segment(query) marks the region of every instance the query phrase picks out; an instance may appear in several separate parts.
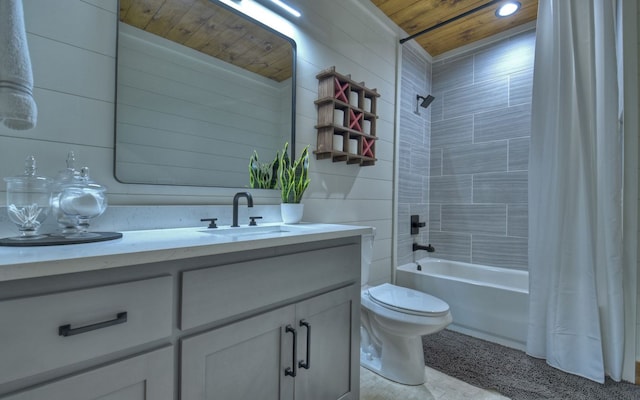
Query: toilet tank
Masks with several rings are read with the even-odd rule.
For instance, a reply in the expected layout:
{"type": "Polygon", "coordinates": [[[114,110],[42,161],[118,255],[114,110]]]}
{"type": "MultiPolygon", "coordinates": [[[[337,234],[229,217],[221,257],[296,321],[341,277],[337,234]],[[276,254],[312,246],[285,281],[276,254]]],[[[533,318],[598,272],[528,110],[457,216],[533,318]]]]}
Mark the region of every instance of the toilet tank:
{"type": "Polygon", "coordinates": [[[372,262],[373,250],[373,244],[375,236],[375,228],[372,234],[362,235],[361,248],[361,286],[366,286],[369,280],[370,267],[372,262]]]}

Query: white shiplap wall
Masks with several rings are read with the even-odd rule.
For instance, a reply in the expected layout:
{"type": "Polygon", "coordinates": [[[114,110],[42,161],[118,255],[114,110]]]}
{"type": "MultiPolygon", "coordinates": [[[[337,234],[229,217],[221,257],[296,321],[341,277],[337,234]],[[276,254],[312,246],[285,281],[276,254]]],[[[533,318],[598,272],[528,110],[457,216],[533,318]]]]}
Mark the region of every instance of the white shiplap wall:
{"type": "MultiPolygon", "coordinates": [[[[24,0],[27,34],[34,73],[36,102],[39,108],[38,126],[34,130],[19,132],[0,127],[0,176],[21,174],[24,159],[29,153],[36,156],[42,174],[52,176],[62,169],[68,150],[76,150],[79,165],[90,166],[94,180],[108,186],[110,204],[127,205],[194,204],[229,204],[237,189],[221,188],[121,184],[113,176],[115,69],[117,11],[117,0],[24,0]]],[[[311,185],[305,197],[305,220],[312,221],[376,226],[377,231],[372,278],[373,283],[388,281],[391,276],[392,199],[396,62],[397,37],[369,11],[374,7],[366,0],[294,0],[304,16],[293,25],[258,6],[252,0],[245,0],[238,5],[258,12],[258,18],[293,37],[297,43],[297,149],[309,143],[313,151],[316,145],[315,135],[317,86],[316,73],[335,64],[338,71],[379,90],[377,135],[381,138],[376,145],[378,161],[375,166],[362,168],[326,160],[311,160],[311,185]]],[[[259,191],[254,194],[257,203],[278,204],[278,193],[259,191]]],[[[0,204],[5,204],[3,191],[0,195],[0,204]]]]}

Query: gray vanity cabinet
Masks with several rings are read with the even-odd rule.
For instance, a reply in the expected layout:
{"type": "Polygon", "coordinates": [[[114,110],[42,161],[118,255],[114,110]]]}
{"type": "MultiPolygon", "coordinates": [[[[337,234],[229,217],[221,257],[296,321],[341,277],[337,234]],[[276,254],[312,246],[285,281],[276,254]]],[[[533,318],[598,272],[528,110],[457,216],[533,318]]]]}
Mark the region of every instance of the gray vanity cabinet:
{"type": "Polygon", "coordinates": [[[174,391],[173,386],[173,348],[169,346],[164,348],[130,358],[52,382],[3,398],[3,400],[172,400],[174,391]]]}
{"type": "MultiPolygon", "coordinates": [[[[360,236],[350,236],[200,256],[184,252],[185,257],[167,260],[165,251],[152,261],[135,263],[146,258],[133,258],[120,268],[109,268],[38,277],[0,281],[0,400],[301,400],[357,400],[359,395],[360,236]]],[[[99,257],[86,262],[99,263],[99,257]]]]}
{"type": "Polygon", "coordinates": [[[358,330],[359,321],[354,321],[352,310],[360,305],[354,295],[357,291],[354,284],[217,329],[182,340],[182,400],[232,400],[237,399],[286,400],[301,399],[310,400],[355,399],[351,384],[352,359],[358,343],[352,339],[352,332],[358,330]]]}

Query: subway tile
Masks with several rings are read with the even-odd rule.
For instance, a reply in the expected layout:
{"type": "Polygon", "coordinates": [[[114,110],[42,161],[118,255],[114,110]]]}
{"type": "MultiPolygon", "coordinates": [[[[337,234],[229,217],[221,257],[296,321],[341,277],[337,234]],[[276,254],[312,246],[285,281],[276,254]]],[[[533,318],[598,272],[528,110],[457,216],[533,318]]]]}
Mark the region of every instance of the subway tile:
{"type": "Polygon", "coordinates": [[[512,106],[520,104],[531,103],[532,99],[533,69],[529,69],[509,75],[509,105],[512,106]]]}
{"type": "Polygon", "coordinates": [[[473,136],[475,143],[529,136],[531,128],[531,109],[530,104],[527,104],[475,114],[473,125],[474,129],[473,136]]]}
{"type": "Polygon", "coordinates": [[[428,120],[424,122],[423,141],[423,145],[427,148],[425,149],[430,150],[431,146],[431,141],[432,129],[431,124],[428,120]]]}
{"type": "Polygon", "coordinates": [[[430,154],[430,176],[442,176],[442,149],[439,148],[435,149],[432,148],[430,154]]]}
{"type": "Polygon", "coordinates": [[[477,234],[502,235],[506,235],[506,222],[507,212],[506,205],[502,204],[498,205],[476,204],[463,205],[457,204],[443,204],[441,207],[441,231],[477,234]]]}
{"type": "Polygon", "coordinates": [[[427,83],[427,72],[424,65],[423,61],[416,58],[410,57],[405,57],[405,54],[403,54],[402,73],[402,79],[405,80],[405,79],[411,84],[417,86],[425,87],[427,83]]]}
{"type": "Polygon", "coordinates": [[[433,69],[432,64],[429,62],[425,62],[425,67],[426,81],[426,85],[427,93],[432,93],[433,91],[432,73],[433,69]]]}
{"type": "Polygon", "coordinates": [[[469,86],[455,89],[445,92],[443,107],[443,118],[447,119],[494,109],[507,107],[508,103],[508,79],[505,77],[497,79],[479,83],[469,86]]]}
{"type": "Polygon", "coordinates": [[[520,138],[518,139],[514,139],[509,141],[509,171],[528,170],[529,150],[530,138],[520,138]]]}
{"type": "Polygon", "coordinates": [[[441,205],[437,204],[429,204],[429,218],[428,223],[430,231],[441,231],[441,205]]]}
{"type": "Polygon", "coordinates": [[[430,231],[429,234],[429,242],[435,248],[435,252],[430,254],[431,256],[450,260],[466,262],[471,262],[471,234],[461,234],[444,232],[430,231]]]}
{"type": "Polygon", "coordinates": [[[397,222],[398,226],[397,245],[398,263],[403,256],[411,256],[411,252],[407,251],[407,244],[411,247],[411,238],[408,230],[410,226],[409,217],[409,213],[410,205],[406,203],[398,203],[398,218],[397,222]],[[400,249],[404,249],[404,251],[400,251],[400,249]]]}
{"type": "Polygon", "coordinates": [[[528,203],[528,172],[523,171],[521,172],[509,172],[497,173],[477,174],[473,176],[473,203],[528,203]]]}
{"type": "Polygon", "coordinates": [[[407,229],[408,229],[409,225],[410,203],[398,202],[397,222],[399,233],[401,233],[407,229]]]}
{"type": "Polygon", "coordinates": [[[410,211],[410,204],[408,203],[400,202],[399,200],[398,205],[398,215],[399,221],[408,220],[409,215],[410,211]]]}
{"type": "Polygon", "coordinates": [[[450,90],[458,87],[471,85],[473,82],[473,56],[468,56],[456,59],[452,61],[446,61],[434,64],[432,68],[432,87],[434,92],[439,91],[450,90]]]}
{"type": "Polygon", "coordinates": [[[519,35],[495,44],[487,49],[479,52],[474,55],[474,81],[476,83],[493,79],[526,69],[533,68],[535,49],[535,36],[528,33],[524,35],[519,35]]]}
{"type": "Polygon", "coordinates": [[[433,92],[432,94],[435,98],[428,109],[430,112],[430,121],[432,122],[439,121],[443,119],[443,92],[433,92]]]}
{"type": "Polygon", "coordinates": [[[430,184],[429,199],[431,204],[438,203],[448,204],[455,203],[460,204],[471,203],[472,195],[472,182],[471,175],[464,175],[460,176],[444,176],[438,177],[432,176],[430,179],[430,184]]]}
{"type": "Polygon", "coordinates": [[[407,141],[412,145],[423,145],[425,142],[425,128],[426,122],[421,118],[412,112],[402,111],[400,116],[401,120],[400,125],[400,134],[403,140],[407,141]]]}
{"type": "Polygon", "coordinates": [[[528,204],[508,204],[507,207],[507,236],[524,237],[528,237],[528,204]]]}
{"type": "Polygon", "coordinates": [[[410,152],[410,169],[413,174],[420,174],[425,177],[428,176],[429,170],[429,154],[428,149],[424,146],[417,146],[412,148],[410,152]]]}
{"type": "Polygon", "coordinates": [[[423,180],[427,179],[424,175],[416,174],[409,172],[399,171],[398,194],[398,201],[402,203],[422,203],[424,197],[423,180]]]}
{"type": "Polygon", "coordinates": [[[528,265],[528,240],[525,238],[520,238],[501,236],[477,235],[473,235],[472,242],[472,262],[478,264],[515,269],[527,269],[528,265]]]}
{"type": "Polygon", "coordinates": [[[410,172],[411,166],[410,150],[412,146],[412,144],[404,139],[404,135],[400,135],[399,142],[398,147],[399,145],[399,154],[398,159],[399,169],[400,173],[405,172],[407,173],[410,172]]]}
{"type": "Polygon", "coordinates": [[[443,149],[443,175],[449,175],[472,174],[503,171],[507,170],[507,141],[499,141],[497,142],[482,143],[446,148],[443,149]]]}
{"type": "MultiPolygon", "coordinates": [[[[510,37],[509,40],[511,42],[516,46],[521,47],[528,47],[532,58],[535,54],[536,32],[537,31],[533,28],[529,30],[510,37]]],[[[532,68],[533,66],[533,57],[530,61],[532,68]]]]}
{"type": "Polygon", "coordinates": [[[466,144],[471,144],[473,136],[473,116],[469,115],[460,117],[431,123],[431,147],[436,148],[466,144]]]}

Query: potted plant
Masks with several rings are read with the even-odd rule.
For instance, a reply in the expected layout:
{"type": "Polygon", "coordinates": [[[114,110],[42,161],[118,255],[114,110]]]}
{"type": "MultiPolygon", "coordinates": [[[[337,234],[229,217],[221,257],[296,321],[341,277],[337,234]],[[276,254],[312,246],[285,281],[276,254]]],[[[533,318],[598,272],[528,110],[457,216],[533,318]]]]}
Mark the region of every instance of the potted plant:
{"type": "Polygon", "coordinates": [[[277,154],[272,162],[268,163],[259,163],[258,154],[255,149],[253,154],[250,158],[249,167],[250,187],[260,189],[276,189],[278,182],[278,171],[280,159],[279,153],[277,154]]]}
{"type": "Polygon", "coordinates": [[[300,203],[303,195],[310,182],[308,175],[309,161],[308,144],[303,150],[299,158],[292,162],[289,157],[288,152],[288,141],[284,147],[279,157],[278,181],[280,186],[282,203],[281,206],[282,217],[284,223],[297,223],[302,219],[303,209],[303,204],[300,203]]]}

